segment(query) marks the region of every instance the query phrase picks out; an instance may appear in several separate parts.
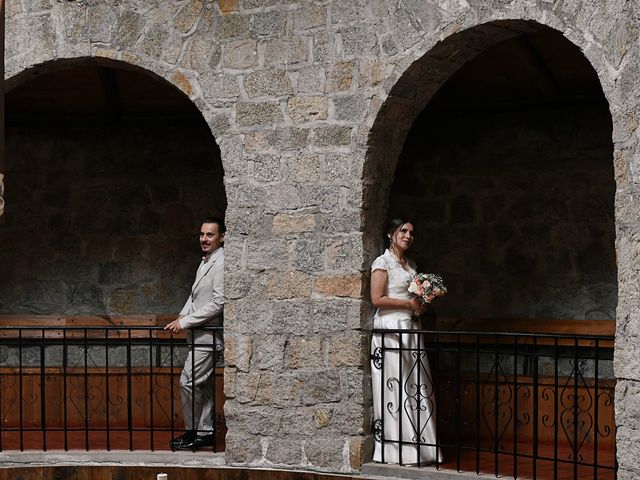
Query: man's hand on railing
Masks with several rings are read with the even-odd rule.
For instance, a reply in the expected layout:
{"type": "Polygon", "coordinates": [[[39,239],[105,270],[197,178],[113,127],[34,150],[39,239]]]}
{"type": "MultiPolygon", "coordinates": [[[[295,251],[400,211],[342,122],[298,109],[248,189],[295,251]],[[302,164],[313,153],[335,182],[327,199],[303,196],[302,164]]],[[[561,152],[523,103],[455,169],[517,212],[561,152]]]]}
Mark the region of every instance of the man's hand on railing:
{"type": "Polygon", "coordinates": [[[181,317],[178,317],[178,318],[174,320],[167,324],[164,328],[165,330],[169,330],[173,333],[176,334],[182,331],[183,330],[181,326],[180,325],[179,321],[181,317]]]}

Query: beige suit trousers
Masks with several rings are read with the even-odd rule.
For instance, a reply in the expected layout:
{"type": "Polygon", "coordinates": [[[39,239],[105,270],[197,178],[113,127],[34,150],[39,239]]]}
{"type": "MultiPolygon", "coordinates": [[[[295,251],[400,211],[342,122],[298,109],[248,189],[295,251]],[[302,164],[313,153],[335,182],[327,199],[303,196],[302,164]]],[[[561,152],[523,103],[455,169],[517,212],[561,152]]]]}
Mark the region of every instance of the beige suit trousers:
{"type": "Polygon", "coordinates": [[[213,433],[213,416],[214,380],[215,358],[216,352],[212,350],[194,350],[188,354],[180,379],[183,412],[186,430],[197,430],[198,435],[209,435],[213,433]]]}

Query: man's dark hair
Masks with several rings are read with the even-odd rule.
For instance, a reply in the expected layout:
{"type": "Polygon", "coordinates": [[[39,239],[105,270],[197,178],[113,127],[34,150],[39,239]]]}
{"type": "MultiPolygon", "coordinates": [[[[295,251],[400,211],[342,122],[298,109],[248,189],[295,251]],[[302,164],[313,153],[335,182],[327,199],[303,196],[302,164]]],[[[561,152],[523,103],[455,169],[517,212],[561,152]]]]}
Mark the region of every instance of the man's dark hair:
{"type": "Polygon", "coordinates": [[[219,234],[224,234],[226,231],[226,226],[223,219],[222,219],[218,217],[215,217],[211,216],[213,217],[208,217],[204,219],[202,223],[205,224],[217,224],[218,226],[218,230],[219,234]]]}

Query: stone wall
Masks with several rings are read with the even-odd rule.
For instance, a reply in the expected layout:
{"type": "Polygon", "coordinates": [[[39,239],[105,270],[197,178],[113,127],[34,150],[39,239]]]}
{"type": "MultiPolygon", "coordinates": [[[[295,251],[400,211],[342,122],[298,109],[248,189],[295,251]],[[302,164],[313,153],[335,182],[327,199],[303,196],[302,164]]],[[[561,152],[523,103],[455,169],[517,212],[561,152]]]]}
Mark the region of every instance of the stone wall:
{"type": "Polygon", "coordinates": [[[0,283],[0,312],[4,314],[106,314],[178,313],[186,299],[199,258],[198,231],[200,219],[213,214],[223,215],[226,204],[219,151],[207,126],[198,127],[58,128],[10,128],[7,132],[7,212],[5,224],[0,228],[0,271],[12,280],[0,283]]]}
{"type": "Polygon", "coordinates": [[[7,0],[6,76],[11,87],[35,72],[55,67],[57,59],[88,58],[103,62],[115,58],[149,70],[179,87],[201,111],[220,147],[228,202],[226,339],[227,463],[251,465],[295,465],[313,469],[356,470],[365,457],[363,448],[370,433],[367,369],[370,311],[361,297],[371,259],[380,251],[379,234],[387,214],[390,185],[407,132],[441,84],[465,62],[493,44],[544,24],[561,32],[584,52],[600,78],[613,120],[614,171],[616,180],[616,250],[618,262],[618,336],[616,350],[617,397],[619,478],[637,478],[636,453],[640,429],[634,405],[640,380],[637,355],[639,258],[637,117],[639,100],[637,4],[618,0],[516,1],[481,0],[476,2],[371,0],[367,1],[256,0],[79,2],[7,0]]]}
{"type": "Polygon", "coordinates": [[[392,188],[390,211],[415,220],[418,235],[411,254],[422,270],[441,272],[449,288],[449,295],[437,303],[436,311],[442,316],[540,318],[615,318],[617,287],[615,254],[614,201],[615,187],[613,173],[610,117],[606,107],[583,106],[503,112],[478,111],[448,115],[441,110],[434,112],[428,107],[415,122],[401,156],[392,188]]]}

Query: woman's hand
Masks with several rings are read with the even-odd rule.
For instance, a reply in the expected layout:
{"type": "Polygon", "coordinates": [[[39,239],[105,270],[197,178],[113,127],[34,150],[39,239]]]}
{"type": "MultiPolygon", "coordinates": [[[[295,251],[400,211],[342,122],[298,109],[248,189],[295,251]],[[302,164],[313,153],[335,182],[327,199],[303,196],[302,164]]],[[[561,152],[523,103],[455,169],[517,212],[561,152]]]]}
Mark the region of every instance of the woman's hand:
{"type": "Polygon", "coordinates": [[[417,299],[419,298],[413,298],[408,301],[408,306],[411,311],[418,315],[420,315],[423,311],[423,307],[424,305],[417,299]]]}
{"type": "Polygon", "coordinates": [[[429,306],[436,296],[433,293],[427,296],[426,302],[422,302],[416,297],[409,300],[409,309],[413,312],[419,316],[423,314],[428,310],[429,306]]]}

